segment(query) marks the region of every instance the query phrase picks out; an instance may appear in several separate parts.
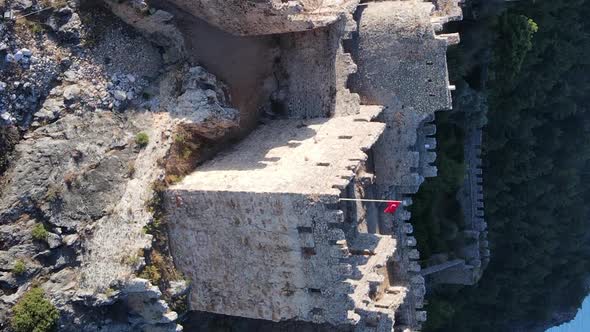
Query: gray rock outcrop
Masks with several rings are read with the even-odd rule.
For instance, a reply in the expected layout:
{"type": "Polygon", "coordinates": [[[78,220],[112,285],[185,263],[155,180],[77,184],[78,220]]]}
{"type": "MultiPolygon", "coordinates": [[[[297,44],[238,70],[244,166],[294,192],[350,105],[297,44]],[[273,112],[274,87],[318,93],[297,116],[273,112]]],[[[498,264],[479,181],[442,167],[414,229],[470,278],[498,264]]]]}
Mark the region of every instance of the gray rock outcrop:
{"type": "MultiPolygon", "coordinates": [[[[44,288],[47,296],[60,312],[59,329],[66,331],[82,330],[96,331],[105,326],[114,331],[175,331],[181,328],[175,323],[178,316],[162,298],[162,292],[148,281],[132,278],[145,264],[142,252],[151,250],[152,236],[144,233],[144,227],[154,219],[146,207],[153,194],[151,183],[164,177],[164,171],[158,162],[168,153],[174,128],[182,123],[187,123],[171,116],[177,110],[182,117],[191,118],[203,135],[214,136],[237,124],[236,111],[228,106],[229,102],[220,82],[200,67],[177,72],[181,88],[168,100],[169,114],[136,113],[129,111],[125,115],[88,107],[95,96],[92,92],[104,72],[95,75],[87,69],[97,70],[86,58],[75,60],[72,68],[64,73],[64,79],[51,90],[41,108],[34,113],[34,126],[39,128],[27,134],[16,148],[10,168],[3,174],[0,194],[0,326],[5,327],[11,308],[30,287],[33,281],[44,288]],[[115,304],[122,305],[128,316],[123,322],[101,318],[115,304]],[[135,136],[143,130],[150,139],[144,148],[136,143],[135,136]],[[42,238],[33,238],[31,229],[41,227],[47,232],[42,238]],[[12,270],[17,260],[24,263],[25,271],[16,275],[12,270]],[[144,285],[136,290],[138,283],[144,285]]],[[[142,79],[130,74],[115,74],[108,88],[117,91],[124,88],[125,102],[131,102],[130,86],[137,86],[142,79]]],[[[185,295],[188,287],[183,281],[178,281],[168,290],[172,298],[185,295]]],[[[172,95],[155,95],[152,99],[165,99],[172,95]]],[[[145,68],[149,70],[152,62],[148,62],[145,68]]],[[[101,45],[94,51],[103,52],[101,45]]]]}
{"type": "Polygon", "coordinates": [[[204,70],[206,69],[198,67],[184,68],[179,93],[175,100],[173,100],[172,105],[167,107],[171,116],[180,120],[186,127],[204,137],[211,139],[218,139],[222,137],[227,133],[229,129],[237,127],[239,123],[239,114],[238,110],[230,107],[223,86],[218,82],[214,76],[204,70]]]}

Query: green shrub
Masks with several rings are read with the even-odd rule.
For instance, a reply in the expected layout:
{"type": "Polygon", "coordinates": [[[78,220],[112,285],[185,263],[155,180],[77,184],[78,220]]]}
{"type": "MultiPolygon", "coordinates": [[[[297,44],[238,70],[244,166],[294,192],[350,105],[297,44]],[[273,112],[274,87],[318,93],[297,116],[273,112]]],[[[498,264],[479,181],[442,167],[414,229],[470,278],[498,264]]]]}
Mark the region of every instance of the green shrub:
{"type": "Polygon", "coordinates": [[[192,153],[192,151],[190,147],[186,146],[182,148],[181,157],[183,160],[187,161],[189,160],[192,153]]]}
{"type": "Polygon", "coordinates": [[[171,184],[175,184],[179,182],[183,179],[183,177],[178,175],[170,174],[171,175],[167,175],[165,179],[166,179],[166,182],[171,184]]]}
{"type": "Polygon", "coordinates": [[[106,292],[104,293],[107,298],[109,298],[113,295],[115,291],[111,288],[110,287],[104,291],[106,292]]]}
{"type": "Polygon", "coordinates": [[[15,263],[12,269],[12,272],[13,274],[18,276],[24,274],[26,271],[26,266],[23,260],[22,259],[18,259],[15,263]]]}
{"type": "Polygon", "coordinates": [[[177,312],[178,314],[182,314],[188,312],[189,310],[188,299],[186,293],[185,295],[179,296],[179,297],[172,300],[170,305],[173,311],[177,312]]]}
{"type": "Polygon", "coordinates": [[[178,133],[174,135],[174,142],[180,144],[181,144],[185,143],[186,139],[186,136],[182,133],[178,133]]]}
{"type": "Polygon", "coordinates": [[[140,261],[141,256],[136,254],[130,254],[129,256],[125,256],[122,260],[122,263],[132,266],[137,266],[140,261]]]}
{"type": "Polygon", "coordinates": [[[48,233],[43,224],[39,223],[33,227],[31,233],[34,240],[42,241],[46,241],[48,234],[48,233]]]}
{"type": "Polygon", "coordinates": [[[141,132],[137,134],[135,138],[135,141],[137,145],[143,148],[144,147],[149,143],[149,137],[145,132],[141,132]]]}
{"type": "Polygon", "coordinates": [[[45,298],[43,289],[36,287],[28,291],[18,303],[13,308],[13,315],[11,319],[11,325],[15,332],[43,332],[52,331],[55,327],[59,316],[59,312],[52,303],[45,298]]]}
{"type": "Polygon", "coordinates": [[[65,0],[39,0],[38,3],[39,4],[46,8],[49,7],[57,8],[58,9],[67,6],[67,1],[65,0]]]}
{"type": "Polygon", "coordinates": [[[428,309],[428,319],[426,324],[427,330],[435,330],[443,327],[446,322],[454,316],[455,310],[452,303],[439,298],[434,298],[429,301],[427,309],[428,309]]]}
{"type": "Polygon", "coordinates": [[[148,279],[152,284],[157,285],[161,279],[161,275],[159,270],[156,266],[152,265],[147,265],[144,269],[139,276],[141,278],[148,279]]]}
{"type": "Polygon", "coordinates": [[[62,188],[59,186],[55,184],[50,184],[47,189],[46,196],[45,198],[49,201],[52,202],[56,201],[60,199],[63,193],[62,188]]]}
{"type": "Polygon", "coordinates": [[[29,19],[30,17],[25,18],[21,17],[18,17],[16,21],[16,25],[19,29],[23,30],[27,30],[31,32],[33,34],[37,34],[44,31],[43,25],[39,22],[35,20],[31,19],[29,19]]]}
{"type": "Polygon", "coordinates": [[[135,161],[129,161],[127,165],[127,173],[129,177],[132,177],[135,173],[136,170],[135,165],[135,161]]]}

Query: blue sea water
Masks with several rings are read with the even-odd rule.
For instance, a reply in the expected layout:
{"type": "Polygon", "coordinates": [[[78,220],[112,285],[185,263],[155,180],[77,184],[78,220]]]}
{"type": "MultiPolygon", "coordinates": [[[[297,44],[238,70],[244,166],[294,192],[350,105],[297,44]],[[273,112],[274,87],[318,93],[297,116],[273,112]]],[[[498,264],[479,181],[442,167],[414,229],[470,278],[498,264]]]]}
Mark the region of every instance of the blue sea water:
{"type": "Polygon", "coordinates": [[[581,308],[578,312],[576,316],[573,320],[569,322],[553,328],[547,330],[546,332],[590,332],[590,295],[584,301],[581,308]]]}

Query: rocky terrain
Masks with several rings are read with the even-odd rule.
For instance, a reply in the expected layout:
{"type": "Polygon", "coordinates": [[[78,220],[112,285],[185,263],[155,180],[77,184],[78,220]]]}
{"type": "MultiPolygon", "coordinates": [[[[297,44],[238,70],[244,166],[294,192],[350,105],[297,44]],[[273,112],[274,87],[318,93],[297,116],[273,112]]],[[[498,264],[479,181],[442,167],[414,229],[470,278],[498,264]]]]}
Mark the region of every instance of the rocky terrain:
{"type": "Polygon", "coordinates": [[[163,11],[144,12],[143,2],[118,7],[118,14],[131,21],[137,15],[148,18],[131,27],[110,12],[107,4],[73,1],[21,1],[0,2],[4,15],[0,25],[0,124],[1,128],[0,193],[0,330],[10,329],[11,308],[33,287],[40,287],[59,311],[58,329],[66,331],[134,331],[140,329],[155,331],[174,331],[180,329],[175,322],[178,316],[168,303],[181,307],[187,284],[168,264],[169,272],[159,271],[156,278],[153,266],[166,260],[166,253],[152,252],[152,241],[157,229],[153,203],[157,198],[157,189],[167,181],[164,160],[178,136],[176,132],[179,127],[209,139],[219,139],[238,123],[239,117],[236,110],[229,107],[229,97],[223,84],[203,68],[185,63],[182,46],[169,37],[176,32],[164,23],[172,17],[163,11]]]}
{"type": "MultiPolygon", "coordinates": [[[[372,102],[384,103],[387,126],[387,139],[397,142],[404,153],[384,152],[377,165],[385,170],[393,160],[401,166],[398,173],[376,180],[384,182],[378,195],[399,196],[408,204],[423,179],[414,166],[420,153],[414,150],[417,130],[426,115],[450,106],[445,54],[447,45],[457,42],[455,34],[436,34],[448,20],[460,18],[456,1],[386,3],[382,8],[400,8],[393,18],[380,14],[378,5],[368,12],[375,16],[368,33],[361,29],[361,48],[371,50],[373,31],[386,26],[409,45],[423,43],[430,57],[418,63],[408,52],[391,53],[392,58],[417,62],[411,70],[430,77],[400,90],[405,80],[392,81],[384,86],[372,70],[380,71],[381,62],[371,67],[384,49],[379,47],[355,58],[369,68],[369,84],[358,89],[370,95],[374,85],[379,87],[373,99],[349,91],[348,76],[357,70],[351,55],[343,50],[343,39],[351,38],[357,24],[352,17],[360,1],[211,1],[145,1],[21,0],[0,0],[0,193],[0,330],[28,331],[14,322],[27,296],[40,288],[60,317],[47,323],[61,331],[181,331],[180,320],[189,307],[190,278],[178,271],[170,249],[163,200],[178,207],[183,205],[180,195],[172,202],[166,190],[216,153],[246,136],[260,124],[289,116],[293,130],[305,127],[304,119],[348,116],[353,129],[374,121],[382,108],[372,102]],[[420,111],[409,114],[406,128],[391,120],[415,109],[390,100],[394,90],[420,111]],[[421,101],[411,90],[428,86],[431,102],[421,101]],[[361,117],[361,109],[377,111],[372,117],[361,117]],[[229,20],[218,20],[232,10],[237,14],[229,20]],[[407,25],[421,31],[415,34],[407,25]]],[[[377,272],[361,276],[357,284],[367,299],[374,300],[376,286],[383,297],[363,315],[349,313],[352,321],[361,322],[367,331],[397,328],[411,330],[427,318],[422,308],[424,287],[408,212],[404,210],[377,235],[395,249],[378,254],[377,272]],[[387,264],[396,266],[395,281],[385,277],[387,264]]],[[[368,184],[373,175],[364,166],[370,146],[381,136],[377,130],[354,158],[342,161],[336,150],[327,150],[339,162],[362,161],[357,174],[368,184]]],[[[354,136],[340,135],[330,138],[342,145],[354,136]]],[[[358,250],[343,248],[342,253],[355,258],[358,250]]],[[[311,313],[317,322],[322,322],[316,308],[311,313]]],[[[393,69],[412,77],[401,65],[393,69]]],[[[337,180],[340,185],[351,178],[343,176],[337,180]]],[[[280,127],[275,137],[287,133],[280,127]]],[[[298,142],[288,142],[289,148],[298,146],[298,142]]],[[[343,280],[347,274],[334,271],[343,280]]],[[[385,150],[388,143],[378,143],[385,150]]]]}

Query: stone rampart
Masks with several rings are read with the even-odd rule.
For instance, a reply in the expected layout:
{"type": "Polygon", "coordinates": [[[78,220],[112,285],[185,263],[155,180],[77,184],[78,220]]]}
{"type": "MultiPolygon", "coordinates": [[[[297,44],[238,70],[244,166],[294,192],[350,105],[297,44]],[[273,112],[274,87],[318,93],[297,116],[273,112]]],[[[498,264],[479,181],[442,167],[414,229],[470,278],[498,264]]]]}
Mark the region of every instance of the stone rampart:
{"type": "Polygon", "coordinates": [[[353,326],[356,331],[418,330],[427,317],[424,308],[425,287],[409,213],[406,208],[426,176],[436,176],[433,113],[452,107],[446,62],[446,46],[458,42],[458,34],[437,34],[443,23],[456,17],[428,3],[417,1],[370,2],[358,7],[354,22],[349,14],[340,15],[330,26],[278,36],[280,54],[277,91],[273,97],[291,120],[273,120],[260,127],[235,147],[207,163],[165,193],[171,244],[176,265],[192,278],[191,309],[275,321],[294,320],[353,326]],[[393,217],[382,212],[383,206],[370,202],[357,203],[338,201],[338,197],[402,199],[404,204],[393,217]]]}
{"type": "Polygon", "coordinates": [[[482,128],[468,125],[466,129],[464,152],[464,157],[466,166],[464,183],[457,195],[462,208],[465,225],[462,235],[465,245],[456,252],[457,256],[463,263],[440,271],[432,275],[429,280],[434,283],[473,285],[480,279],[486,266],[489,262],[490,256],[489,243],[487,239],[487,225],[484,220],[483,199],[482,166],[481,156],[482,128]]]}
{"type": "MultiPolygon", "coordinates": [[[[411,201],[410,195],[416,193],[425,177],[436,176],[437,170],[433,163],[436,158],[434,112],[451,108],[451,86],[449,82],[446,60],[446,47],[459,41],[458,34],[437,34],[442,28],[442,24],[455,19],[460,19],[460,15],[448,15],[430,3],[417,1],[370,2],[359,7],[357,15],[359,21],[356,48],[352,53],[359,69],[352,79],[353,91],[359,93],[363,104],[379,104],[385,107],[380,119],[388,125],[374,149],[374,157],[377,191],[381,197],[403,199],[409,205],[411,201]]],[[[416,249],[416,240],[411,235],[410,213],[404,207],[396,215],[392,229],[399,244],[396,250],[397,265],[405,267],[399,270],[395,281],[406,288],[406,295],[397,312],[396,326],[401,330],[417,330],[426,319],[426,313],[423,309],[423,301],[426,290],[419,262],[419,253],[416,249]]],[[[457,6],[452,13],[461,12],[457,6]]]]}
{"type": "MultiPolygon", "coordinates": [[[[452,108],[446,61],[446,50],[449,43],[447,39],[435,34],[430,15],[434,8],[430,3],[414,1],[393,1],[386,2],[368,3],[362,11],[358,39],[358,49],[355,53],[357,58],[358,72],[353,78],[354,90],[360,94],[362,103],[384,105],[383,120],[391,129],[386,131],[376,148],[375,166],[381,193],[385,193],[392,187],[396,186],[414,194],[425,178],[418,172],[420,165],[420,156],[416,146],[418,138],[417,128],[436,111],[452,108]]],[[[422,132],[434,134],[435,129],[428,125],[422,132]]]]}
{"type": "Polygon", "coordinates": [[[192,279],[193,288],[190,301],[192,309],[276,321],[291,319],[338,325],[344,324],[392,326],[394,317],[390,309],[397,298],[387,292],[389,279],[386,267],[395,249],[396,239],[386,234],[367,231],[369,227],[357,225],[367,222],[366,209],[355,203],[351,212],[349,203],[339,203],[338,199],[352,183],[361,190],[365,181],[371,182],[372,175],[365,172],[366,154],[384,129],[384,124],[369,121],[380,112],[381,107],[362,107],[359,115],[310,120],[278,120],[262,126],[234,148],[208,163],[168,190],[166,202],[172,251],[177,266],[192,279]]]}
{"type": "Polygon", "coordinates": [[[465,184],[465,190],[469,190],[470,204],[465,211],[465,218],[468,226],[467,230],[478,232],[478,251],[481,261],[482,271],[489,262],[490,253],[489,248],[489,244],[487,240],[487,224],[484,219],[483,182],[483,175],[481,155],[482,143],[482,128],[470,128],[468,135],[469,138],[465,147],[465,155],[468,162],[467,172],[468,172],[465,184]]]}
{"type": "Polygon", "coordinates": [[[434,163],[436,159],[436,146],[437,144],[435,134],[434,114],[430,114],[418,128],[417,141],[415,147],[419,154],[419,165],[417,171],[423,178],[432,177],[436,177],[438,173],[437,167],[434,163]]]}
{"type": "Polygon", "coordinates": [[[308,118],[337,116],[357,114],[359,109],[360,101],[358,95],[350,92],[347,86],[349,76],[356,71],[356,67],[350,55],[343,50],[342,41],[349,37],[356,26],[351,14],[340,16],[338,21],[328,27],[321,28],[309,31],[286,34],[278,36],[281,51],[278,80],[280,85],[279,90],[273,97],[276,103],[281,105],[285,114],[291,118],[308,118]]]}

